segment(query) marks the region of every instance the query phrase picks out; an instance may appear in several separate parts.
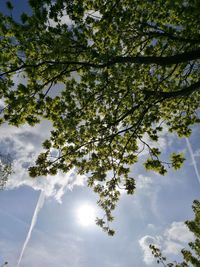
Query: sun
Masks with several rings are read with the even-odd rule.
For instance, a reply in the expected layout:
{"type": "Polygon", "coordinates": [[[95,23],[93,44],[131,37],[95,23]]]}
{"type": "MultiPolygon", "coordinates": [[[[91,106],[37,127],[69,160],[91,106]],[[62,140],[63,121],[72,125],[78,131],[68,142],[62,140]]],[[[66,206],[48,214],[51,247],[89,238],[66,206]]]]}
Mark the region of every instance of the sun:
{"type": "Polygon", "coordinates": [[[92,205],[88,204],[83,204],[77,209],[76,216],[77,214],[77,219],[78,223],[82,225],[83,226],[90,226],[94,224],[95,224],[96,212],[95,208],[92,205]]]}

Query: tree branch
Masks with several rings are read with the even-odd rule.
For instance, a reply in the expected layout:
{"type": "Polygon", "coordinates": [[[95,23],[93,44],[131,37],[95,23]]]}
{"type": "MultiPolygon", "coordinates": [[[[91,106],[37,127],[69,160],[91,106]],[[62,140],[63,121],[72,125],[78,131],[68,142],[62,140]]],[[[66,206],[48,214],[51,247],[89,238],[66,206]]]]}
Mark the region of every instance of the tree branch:
{"type": "Polygon", "coordinates": [[[99,69],[108,67],[112,66],[116,64],[123,64],[127,63],[134,64],[140,64],[149,65],[154,64],[162,66],[172,65],[186,62],[194,60],[200,59],[200,49],[195,49],[197,50],[194,50],[182,53],[176,54],[172,56],[163,56],[165,57],[159,56],[129,56],[125,57],[121,56],[117,56],[105,63],[93,63],[85,61],[54,61],[48,60],[41,62],[37,64],[24,64],[16,68],[12,69],[9,70],[3,73],[0,73],[0,77],[14,72],[28,68],[36,68],[45,64],[56,65],[78,65],[82,66],[95,68],[99,69]]]}
{"type": "Polygon", "coordinates": [[[196,49],[196,50],[186,52],[178,54],[176,54],[172,56],[158,57],[160,56],[140,56],[130,57],[132,56],[123,57],[119,56],[114,58],[106,64],[107,63],[101,65],[108,66],[114,65],[116,63],[127,63],[144,64],[148,65],[153,64],[164,66],[170,65],[187,62],[193,60],[195,60],[200,59],[200,49],[196,49]]]}
{"type": "Polygon", "coordinates": [[[189,86],[177,91],[169,92],[153,91],[144,90],[144,94],[145,93],[147,97],[152,96],[159,96],[164,98],[165,99],[180,97],[186,97],[192,94],[193,92],[198,91],[200,90],[200,81],[197,82],[189,86]]]}

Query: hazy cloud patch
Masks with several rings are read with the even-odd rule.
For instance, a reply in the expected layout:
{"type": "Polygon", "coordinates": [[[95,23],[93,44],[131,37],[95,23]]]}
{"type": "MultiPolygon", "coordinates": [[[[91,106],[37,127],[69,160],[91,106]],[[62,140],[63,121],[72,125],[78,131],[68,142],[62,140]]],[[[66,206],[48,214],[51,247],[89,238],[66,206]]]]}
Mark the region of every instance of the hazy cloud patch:
{"type": "Polygon", "coordinates": [[[136,188],[139,190],[148,189],[146,188],[151,188],[151,187],[153,184],[153,179],[151,177],[142,175],[138,175],[136,182],[136,188]]]}
{"type": "Polygon", "coordinates": [[[5,124],[1,127],[0,132],[0,153],[4,155],[9,155],[12,161],[13,174],[9,178],[7,185],[7,189],[11,189],[25,185],[29,186],[36,190],[42,190],[47,197],[54,197],[57,201],[61,202],[61,198],[67,189],[72,189],[76,185],[80,186],[84,184],[85,180],[85,176],[81,176],[76,174],[76,170],[74,169],[67,173],[58,172],[58,174],[54,176],[40,177],[34,179],[29,177],[28,171],[28,167],[34,164],[35,160],[37,156],[42,150],[42,143],[49,135],[51,128],[51,123],[45,121],[35,127],[31,127],[27,125],[17,128],[18,127],[9,126],[5,124]]]}
{"type": "Polygon", "coordinates": [[[84,256],[80,247],[82,247],[82,241],[77,239],[74,235],[66,235],[62,233],[64,237],[63,238],[53,237],[49,238],[48,236],[41,236],[37,241],[33,240],[29,247],[27,249],[22,262],[21,261],[21,266],[28,266],[33,267],[37,265],[40,266],[69,266],[76,267],[80,266],[84,256]]]}

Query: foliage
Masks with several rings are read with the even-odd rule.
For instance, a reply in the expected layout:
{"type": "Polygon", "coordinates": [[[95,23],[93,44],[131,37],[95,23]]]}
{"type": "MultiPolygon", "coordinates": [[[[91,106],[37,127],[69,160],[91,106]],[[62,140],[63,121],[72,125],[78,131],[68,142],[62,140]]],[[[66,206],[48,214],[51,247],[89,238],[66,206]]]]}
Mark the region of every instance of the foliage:
{"type": "Polygon", "coordinates": [[[186,224],[191,232],[194,234],[195,239],[194,241],[189,243],[189,249],[183,249],[181,252],[182,255],[184,260],[180,263],[167,263],[167,259],[162,254],[160,250],[153,245],[149,245],[152,251],[152,253],[157,260],[157,263],[161,263],[163,266],[174,267],[186,267],[190,266],[199,267],[200,265],[200,202],[196,200],[193,203],[193,209],[195,216],[194,220],[190,221],[186,221],[186,224]]]}
{"type": "Polygon", "coordinates": [[[13,171],[12,168],[12,164],[11,159],[9,155],[4,155],[0,154],[0,190],[3,190],[6,186],[6,184],[10,175],[13,171]]]}
{"type": "MultiPolygon", "coordinates": [[[[146,170],[153,170],[165,175],[168,165],[176,169],[180,167],[184,159],[181,154],[173,154],[168,162],[163,162],[158,148],[145,140],[144,133],[155,143],[159,141],[159,136],[165,127],[181,136],[189,136],[191,132],[190,124],[200,123],[197,112],[200,101],[199,63],[200,53],[199,16],[200,2],[196,0],[189,1],[153,0],[144,1],[132,0],[115,1],[101,0],[92,1],[46,0],[28,0],[32,9],[32,14],[21,14],[21,22],[16,22],[11,16],[0,15],[1,52],[0,95],[4,100],[6,105],[2,111],[1,121],[17,126],[26,122],[33,126],[42,119],[49,119],[53,125],[50,139],[44,142],[44,152],[39,155],[35,166],[30,168],[30,175],[34,177],[47,174],[54,175],[60,170],[66,172],[75,167],[80,174],[87,174],[89,186],[100,195],[98,204],[104,209],[108,222],[113,219],[111,212],[115,207],[120,195],[120,187],[124,188],[128,194],[133,194],[135,187],[134,177],[130,174],[130,167],[137,162],[142,148],[149,150],[149,157],[144,164],[146,170]],[[13,77],[25,77],[23,82],[14,85],[13,77]],[[53,157],[52,150],[58,150],[58,158],[53,157]]],[[[16,8],[9,4],[10,11],[16,8]]],[[[105,226],[106,232],[110,228],[105,226]]]]}

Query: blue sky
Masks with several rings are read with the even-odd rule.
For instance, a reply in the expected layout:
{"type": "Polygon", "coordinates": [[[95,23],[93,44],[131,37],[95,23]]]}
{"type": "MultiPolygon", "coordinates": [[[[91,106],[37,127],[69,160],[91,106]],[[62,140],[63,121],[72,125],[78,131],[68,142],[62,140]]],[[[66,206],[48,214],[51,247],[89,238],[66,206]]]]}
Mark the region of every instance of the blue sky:
{"type": "MultiPolygon", "coordinates": [[[[115,237],[108,237],[97,225],[84,226],[79,223],[77,217],[77,211],[82,204],[87,203],[95,207],[97,198],[95,194],[83,184],[85,177],[76,176],[73,172],[69,175],[60,174],[56,177],[41,177],[37,179],[30,179],[25,168],[33,162],[36,156],[41,150],[41,144],[48,134],[51,127],[50,122],[44,121],[34,128],[25,125],[19,128],[3,125],[0,129],[0,151],[5,154],[9,153],[14,159],[13,165],[15,172],[9,179],[7,190],[0,191],[0,262],[9,261],[9,267],[16,267],[31,223],[41,190],[45,195],[45,199],[39,210],[31,236],[20,263],[20,267],[48,266],[71,267],[87,267],[100,266],[109,267],[158,266],[149,254],[148,244],[152,242],[160,246],[170,259],[178,259],[178,251],[190,241],[192,237],[182,222],[193,217],[191,206],[194,199],[199,199],[200,185],[194,167],[194,163],[188,150],[186,139],[179,139],[174,135],[168,135],[167,131],[162,135],[157,145],[161,147],[165,156],[174,151],[184,151],[187,159],[182,169],[175,172],[171,170],[163,177],[151,172],[147,172],[137,165],[133,170],[137,186],[136,193],[132,196],[127,196],[123,194],[115,212],[115,220],[112,225],[116,231],[115,237]]],[[[198,127],[194,127],[192,135],[189,140],[193,151],[197,169],[200,155],[198,127]]],[[[26,0],[12,1],[17,4],[13,14],[18,17],[21,12],[27,10],[26,0]]],[[[6,1],[0,0],[2,5],[0,8],[5,12],[4,5],[6,1]]]]}

